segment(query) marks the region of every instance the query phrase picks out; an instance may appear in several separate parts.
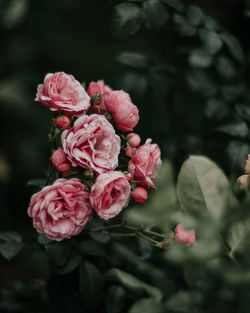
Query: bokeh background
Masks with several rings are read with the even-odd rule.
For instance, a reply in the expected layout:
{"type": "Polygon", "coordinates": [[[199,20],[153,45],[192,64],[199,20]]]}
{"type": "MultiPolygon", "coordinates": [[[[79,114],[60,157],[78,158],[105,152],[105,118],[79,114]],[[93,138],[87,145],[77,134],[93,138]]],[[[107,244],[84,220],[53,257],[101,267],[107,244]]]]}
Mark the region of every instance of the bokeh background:
{"type": "MultiPolygon", "coordinates": [[[[28,234],[33,232],[31,222],[26,213],[30,197],[34,190],[33,186],[27,186],[27,181],[38,178],[44,178],[50,155],[48,136],[51,114],[48,109],[34,101],[37,85],[42,82],[46,73],[60,71],[72,74],[78,80],[87,84],[91,81],[102,79],[114,89],[123,89],[130,93],[133,101],[140,110],[140,122],[135,131],[139,133],[143,139],[151,138],[160,145],[163,157],[171,161],[173,165],[175,179],[180,166],[189,154],[202,154],[211,158],[222,167],[232,181],[242,173],[245,159],[250,151],[249,140],[250,111],[249,72],[250,53],[249,49],[250,3],[246,0],[199,0],[187,1],[168,0],[156,1],[130,0],[126,1],[90,0],[0,0],[0,109],[1,140],[0,151],[0,230],[14,229],[28,234]]],[[[14,273],[13,267],[6,271],[9,264],[2,260],[0,272],[0,284],[5,286],[19,277],[20,273],[14,273]]]]}

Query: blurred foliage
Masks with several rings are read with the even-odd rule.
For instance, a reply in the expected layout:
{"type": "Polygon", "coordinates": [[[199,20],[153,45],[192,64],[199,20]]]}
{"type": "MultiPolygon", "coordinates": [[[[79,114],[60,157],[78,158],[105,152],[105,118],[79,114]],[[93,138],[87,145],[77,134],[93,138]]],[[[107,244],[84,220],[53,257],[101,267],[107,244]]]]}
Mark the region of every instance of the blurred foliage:
{"type": "Polygon", "coordinates": [[[250,2],[246,0],[214,1],[143,0],[71,1],[0,0],[1,68],[0,85],[1,127],[4,135],[0,150],[0,231],[0,254],[12,262],[0,258],[0,312],[105,312],[110,313],[213,312],[248,312],[250,287],[249,252],[249,193],[243,194],[233,182],[242,173],[245,160],[250,151],[249,140],[250,113],[249,104],[249,40],[245,30],[249,28],[250,2]],[[102,226],[94,220],[80,236],[58,243],[36,234],[26,214],[29,199],[43,180],[50,153],[47,138],[51,116],[47,109],[33,101],[37,86],[47,72],[62,71],[75,75],[78,80],[87,82],[102,79],[115,89],[124,89],[130,93],[134,103],[139,107],[141,119],[136,131],[145,139],[150,137],[161,146],[163,157],[168,159],[162,169],[157,191],[153,192],[147,205],[125,209],[125,215],[109,222],[118,223],[125,217],[130,225],[148,226],[153,231],[161,232],[165,237],[160,239],[169,242],[169,248],[161,249],[142,238],[113,238],[87,230],[102,226]],[[173,228],[180,222],[187,228],[196,228],[198,243],[190,248],[176,244],[173,239],[173,228]]]}

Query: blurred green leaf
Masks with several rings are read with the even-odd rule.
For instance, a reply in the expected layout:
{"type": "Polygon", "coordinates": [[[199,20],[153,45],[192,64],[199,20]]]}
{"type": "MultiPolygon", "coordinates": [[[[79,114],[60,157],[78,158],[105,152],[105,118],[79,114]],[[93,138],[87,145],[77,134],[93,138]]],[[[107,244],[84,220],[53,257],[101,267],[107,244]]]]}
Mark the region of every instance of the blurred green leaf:
{"type": "Polygon", "coordinates": [[[141,296],[145,293],[147,294],[156,300],[159,301],[162,299],[162,295],[161,291],[157,288],[154,287],[147,284],[135,277],[130,274],[120,270],[116,268],[113,268],[108,271],[105,275],[106,280],[111,281],[117,281],[121,283],[123,287],[127,289],[132,291],[135,294],[139,296],[140,294],[141,296]]]}
{"type": "Polygon", "coordinates": [[[169,299],[168,298],[167,305],[167,309],[171,311],[169,312],[187,313],[194,312],[192,302],[193,304],[192,296],[190,292],[182,290],[180,290],[169,299]]]}
{"type": "Polygon", "coordinates": [[[221,126],[217,128],[218,130],[219,131],[228,134],[232,136],[239,137],[246,137],[248,134],[248,128],[247,124],[243,121],[234,121],[236,122],[229,123],[221,126]]]}
{"type": "Polygon", "coordinates": [[[199,7],[191,5],[190,5],[187,10],[187,19],[191,26],[197,26],[201,23],[203,15],[202,11],[199,7]]]}
{"type": "Polygon", "coordinates": [[[243,169],[247,156],[250,151],[250,146],[246,143],[244,143],[240,141],[231,141],[227,148],[227,154],[229,162],[230,167],[233,168],[237,168],[237,171],[243,169]]]}
{"type": "Polygon", "coordinates": [[[123,288],[119,286],[114,285],[108,289],[105,299],[106,307],[108,313],[120,313],[124,312],[126,304],[126,292],[123,288]]]}
{"type": "Polygon", "coordinates": [[[198,49],[192,51],[189,56],[189,62],[192,66],[200,68],[207,68],[212,64],[213,60],[211,56],[202,50],[198,50],[198,49]]]}
{"type": "Polygon", "coordinates": [[[171,7],[178,11],[183,11],[184,9],[184,4],[181,2],[177,0],[160,0],[165,3],[171,7]]]}
{"type": "Polygon", "coordinates": [[[169,15],[167,10],[165,6],[158,0],[146,0],[143,4],[143,10],[145,17],[145,23],[146,27],[151,28],[157,30],[162,28],[166,23],[168,19],[169,15]]]}
{"type": "Polygon", "coordinates": [[[140,69],[144,69],[148,66],[148,62],[146,57],[143,55],[139,53],[135,52],[128,52],[124,51],[117,56],[117,61],[125,65],[140,69]]]}
{"type": "Polygon", "coordinates": [[[178,30],[181,35],[189,37],[196,35],[196,28],[188,24],[187,20],[181,15],[179,14],[174,14],[173,18],[178,30]]]}
{"type": "Polygon", "coordinates": [[[78,244],[78,248],[80,252],[84,255],[86,254],[87,255],[100,256],[104,256],[107,254],[105,249],[104,249],[103,245],[98,242],[94,240],[87,239],[82,241],[78,244]]]}
{"type": "Polygon", "coordinates": [[[69,259],[72,249],[72,247],[64,242],[60,241],[62,242],[56,242],[52,244],[49,244],[45,246],[45,249],[50,259],[53,264],[59,267],[63,267],[67,262],[69,259]]]}
{"type": "Polygon", "coordinates": [[[142,299],[134,303],[130,308],[128,312],[129,313],[166,313],[165,308],[163,304],[159,302],[152,298],[144,298],[146,299],[142,299]]]}
{"type": "Polygon", "coordinates": [[[216,120],[220,120],[224,118],[227,114],[228,113],[228,109],[226,105],[222,100],[215,98],[210,98],[212,99],[208,99],[205,109],[205,113],[208,118],[216,120]]]}
{"type": "Polygon", "coordinates": [[[221,48],[222,46],[222,42],[219,36],[214,32],[205,30],[206,29],[201,29],[199,32],[200,37],[204,47],[204,50],[208,53],[212,55],[216,54],[221,48]]]}
{"type": "Polygon", "coordinates": [[[6,231],[4,232],[0,232],[0,252],[4,258],[5,257],[7,260],[11,260],[14,257],[23,249],[24,245],[22,238],[19,234],[13,231],[6,231]]]}
{"type": "Polygon", "coordinates": [[[119,39],[124,39],[133,35],[137,32],[138,32],[142,25],[144,19],[141,8],[135,4],[129,3],[121,3],[115,7],[111,20],[111,30],[114,36],[119,39]]]}
{"type": "Polygon", "coordinates": [[[216,64],[216,68],[220,75],[224,78],[228,80],[232,79],[234,78],[236,74],[236,70],[232,63],[228,58],[221,56],[220,56],[216,64]]]}
{"type": "Polygon", "coordinates": [[[36,186],[41,187],[43,185],[44,181],[44,179],[36,178],[38,179],[33,179],[28,181],[26,185],[27,186],[36,186]]]}
{"type": "Polygon", "coordinates": [[[240,116],[242,118],[248,121],[250,121],[250,107],[248,105],[240,104],[236,104],[235,107],[237,112],[240,116]]]}
{"type": "Polygon", "coordinates": [[[213,216],[218,218],[222,216],[230,205],[234,204],[235,200],[228,181],[226,177],[219,167],[213,162],[207,158],[202,156],[196,156],[192,155],[183,164],[179,173],[177,183],[177,196],[181,206],[185,210],[189,213],[201,215],[208,210],[213,216]]]}
{"type": "Polygon", "coordinates": [[[98,307],[99,303],[100,303],[101,299],[100,295],[102,294],[103,283],[103,279],[102,275],[95,265],[86,261],[81,263],[80,268],[80,292],[83,300],[86,306],[92,309],[98,307]]]}
{"type": "Polygon", "coordinates": [[[218,22],[214,19],[211,17],[207,15],[206,14],[203,18],[204,25],[207,30],[212,31],[217,31],[219,28],[218,22]]]}
{"type": "Polygon", "coordinates": [[[77,268],[80,264],[82,259],[80,255],[74,251],[70,254],[68,261],[67,259],[67,263],[61,268],[56,267],[56,272],[60,274],[66,274],[71,272],[77,268]]]}
{"type": "Polygon", "coordinates": [[[244,61],[244,53],[240,43],[238,39],[232,35],[228,33],[221,33],[220,36],[221,40],[224,41],[233,57],[238,61],[241,63],[245,62],[244,61]]]}
{"type": "Polygon", "coordinates": [[[9,3],[8,4],[7,10],[6,10],[1,22],[4,27],[4,28],[9,29],[14,27],[22,21],[26,14],[28,10],[28,1],[26,0],[8,0],[9,3]]]}

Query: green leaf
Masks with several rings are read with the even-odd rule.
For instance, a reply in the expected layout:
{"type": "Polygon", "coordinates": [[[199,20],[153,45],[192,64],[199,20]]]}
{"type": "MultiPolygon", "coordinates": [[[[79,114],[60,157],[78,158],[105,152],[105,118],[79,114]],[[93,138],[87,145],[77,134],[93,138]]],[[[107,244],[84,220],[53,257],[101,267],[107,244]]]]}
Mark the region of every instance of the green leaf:
{"type": "Polygon", "coordinates": [[[88,262],[82,262],[80,266],[80,292],[85,305],[93,310],[93,308],[97,308],[100,302],[102,293],[103,283],[103,279],[102,275],[95,265],[88,262]]]}
{"type": "Polygon", "coordinates": [[[56,272],[60,274],[66,274],[71,272],[77,268],[80,264],[82,259],[80,255],[74,251],[70,254],[70,255],[69,259],[65,265],[61,268],[56,267],[56,272]]]}
{"type": "Polygon", "coordinates": [[[133,52],[122,52],[116,57],[117,61],[125,65],[131,66],[131,67],[139,69],[143,69],[147,68],[148,64],[147,58],[143,55],[139,53],[133,52]]]}
{"type": "Polygon", "coordinates": [[[117,5],[114,10],[111,20],[111,30],[114,36],[119,39],[124,39],[129,37],[133,35],[137,32],[138,32],[142,25],[144,19],[141,8],[135,4],[129,3],[123,3],[118,5],[117,5]]]}
{"type": "Polygon", "coordinates": [[[202,29],[199,33],[201,40],[203,44],[204,50],[208,53],[212,55],[216,54],[221,48],[222,46],[222,42],[219,36],[214,32],[205,30],[206,29],[202,29]]]}
{"type": "Polygon", "coordinates": [[[219,29],[219,25],[216,20],[215,21],[212,17],[208,16],[205,15],[203,18],[204,25],[207,30],[212,31],[217,31],[219,29]]]}
{"type": "Polygon", "coordinates": [[[54,243],[54,240],[48,238],[43,234],[39,233],[41,234],[38,234],[38,238],[37,239],[38,243],[43,244],[41,245],[46,245],[52,243],[54,243]]]}
{"type": "Polygon", "coordinates": [[[219,131],[228,134],[232,136],[238,137],[242,137],[242,138],[247,136],[248,134],[248,128],[247,124],[243,121],[236,121],[219,127],[218,130],[219,131]]]}
{"type": "Polygon", "coordinates": [[[81,253],[85,255],[100,256],[104,256],[107,254],[105,249],[104,249],[103,245],[98,242],[94,240],[87,239],[82,241],[78,244],[78,248],[81,253]]]}
{"type": "Polygon", "coordinates": [[[248,121],[250,121],[250,109],[249,105],[240,104],[236,104],[235,107],[238,114],[244,119],[248,121]]]}
{"type": "Polygon", "coordinates": [[[28,181],[26,184],[26,186],[37,186],[39,187],[43,185],[44,180],[39,178],[35,179],[33,179],[28,181]]]}
{"type": "Polygon", "coordinates": [[[207,68],[211,65],[213,60],[211,56],[202,50],[198,50],[198,49],[192,51],[189,56],[189,62],[192,66],[200,68],[207,68]]]}
{"type": "Polygon", "coordinates": [[[190,293],[187,291],[180,290],[180,291],[173,295],[167,302],[167,309],[171,311],[172,312],[184,313],[185,312],[187,313],[194,312],[194,310],[192,302],[193,302],[191,293],[190,293]]]}
{"type": "Polygon", "coordinates": [[[236,73],[236,71],[232,63],[229,59],[222,56],[220,58],[219,56],[216,66],[216,68],[220,75],[224,78],[228,80],[232,79],[235,77],[236,73]]]}
{"type": "Polygon", "coordinates": [[[184,6],[183,3],[177,0],[160,0],[165,3],[171,7],[178,11],[182,11],[184,10],[184,6]]]}
{"type": "Polygon", "coordinates": [[[129,313],[164,313],[166,312],[165,309],[164,305],[162,303],[158,302],[154,299],[150,298],[144,298],[146,299],[142,299],[134,303],[130,308],[128,312],[129,313]]]}
{"type": "Polygon", "coordinates": [[[182,15],[178,14],[174,14],[173,18],[178,30],[181,35],[189,37],[196,35],[196,28],[188,24],[188,22],[186,20],[182,15]]]}
{"type": "Polygon", "coordinates": [[[225,103],[219,99],[215,98],[210,98],[212,99],[208,99],[205,109],[205,113],[208,118],[216,120],[220,120],[224,118],[227,114],[228,113],[228,109],[225,103]]]}
{"type": "Polygon", "coordinates": [[[121,313],[125,311],[126,303],[126,292],[123,288],[119,286],[113,285],[114,286],[110,287],[107,293],[105,298],[106,308],[108,313],[121,313]]]}
{"type": "Polygon", "coordinates": [[[243,169],[245,162],[245,161],[250,150],[250,146],[247,144],[240,141],[233,141],[228,145],[227,150],[228,162],[231,168],[236,168],[238,172],[243,169]]]}
{"type": "Polygon", "coordinates": [[[135,277],[130,274],[120,270],[116,268],[112,268],[114,269],[110,269],[105,275],[105,278],[109,281],[117,281],[121,283],[123,287],[127,289],[132,291],[135,295],[141,296],[145,293],[147,294],[159,302],[162,298],[162,294],[160,290],[159,289],[147,284],[135,277]]]}
{"type": "Polygon", "coordinates": [[[235,200],[228,181],[221,169],[213,162],[207,158],[202,156],[196,156],[192,155],[186,160],[182,166],[178,176],[177,187],[177,194],[181,207],[189,213],[201,215],[204,211],[208,211],[215,217],[221,217],[225,212],[229,205],[235,204],[235,200]]]}
{"type": "Polygon", "coordinates": [[[233,224],[230,230],[229,234],[228,243],[230,247],[230,250],[229,255],[233,258],[237,255],[248,255],[249,257],[250,245],[250,219],[246,219],[243,221],[237,222],[233,224]]]}
{"type": "Polygon", "coordinates": [[[4,258],[5,257],[7,260],[11,260],[14,257],[23,249],[24,245],[24,244],[21,237],[18,233],[11,231],[7,231],[5,232],[1,232],[0,235],[0,252],[4,258]]]}
{"type": "Polygon", "coordinates": [[[65,243],[67,242],[57,242],[55,243],[46,245],[45,248],[46,251],[50,259],[53,264],[59,267],[63,267],[66,264],[69,259],[71,253],[72,247],[68,244],[65,243]]]}
{"type": "Polygon", "coordinates": [[[156,30],[160,29],[165,25],[167,21],[169,16],[166,8],[160,1],[156,0],[148,0],[143,3],[143,10],[145,17],[145,19],[146,27],[151,28],[156,30]]]}
{"type": "Polygon", "coordinates": [[[230,52],[235,59],[241,63],[245,62],[244,61],[244,53],[240,43],[238,39],[232,35],[228,33],[223,33],[219,35],[221,39],[226,44],[230,52]]]}
{"type": "Polygon", "coordinates": [[[190,25],[197,27],[200,24],[202,20],[203,14],[200,8],[199,8],[195,6],[191,5],[188,7],[187,14],[187,19],[190,25]]]}

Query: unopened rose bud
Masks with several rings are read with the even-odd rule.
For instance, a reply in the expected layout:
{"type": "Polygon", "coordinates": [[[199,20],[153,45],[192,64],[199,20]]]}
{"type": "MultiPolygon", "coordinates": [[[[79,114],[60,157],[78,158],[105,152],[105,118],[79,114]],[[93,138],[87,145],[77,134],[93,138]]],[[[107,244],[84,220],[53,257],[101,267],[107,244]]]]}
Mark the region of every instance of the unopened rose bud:
{"type": "Polygon", "coordinates": [[[129,146],[125,148],[125,152],[128,157],[133,157],[134,153],[135,155],[136,148],[133,148],[129,146]]]}
{"type": "Polygon", "coordinates": [[[71,166],[71,165],[68,160],[64,151],[62,148],[59,148],[53,152],[52,157],[51,159],[53,164],[57,169],[59,171],[64,172],[69,170],[71,166]]]}
{"type": "Polygon", "coordinates": [[[175,229],[175,240],[180,242],[188,246],[194,244],[196,240],[195,235],[195,230],[185,230],[181,224],[179,224],[175,229]]]}
{"type": "Polygon", "coordinates": [[[63,115],[58,117],[57,117],[55,121],[56,126],[60,129],[64,129],[68,127],[70,124],[70,120],[67,116],[63,115]]]}
{"type": "Polygon", "coordinates": [[[126,138],[129,145],[133,148],[135,148],[139,146],[141,141],[141,139],[139,135],[134,133],[131,133],[127,135],[126,138]]]}
{"type": "Polygon", "coordinates": [[[148,197],[147,191],[142,187],[136,187],[133,192],[132,195],[132,197],[133,201],[139,203],[143,203],[147,201],[148,197]]]}
{"type": "Polygon", "coordinates": [[[88,180],[93,178],[94,176],[94,175],[93,171],[89,170],[85,170],[83,174],[84,177],[88,180]]]}
{"type": "Polygon", "coordinates": [[[162,248],[167,248],[169,245],[169,243],[165,241],[164,240],[161,244],[162,248]]]}
{"type": "Polygon", "coordinates": [[[250,177],[250,175],[249,174],[245,174],[241,176],[237,179],[237,183],[239,184],[240,188],[241,189],[245,189],[247,187],[250,177]]]}

